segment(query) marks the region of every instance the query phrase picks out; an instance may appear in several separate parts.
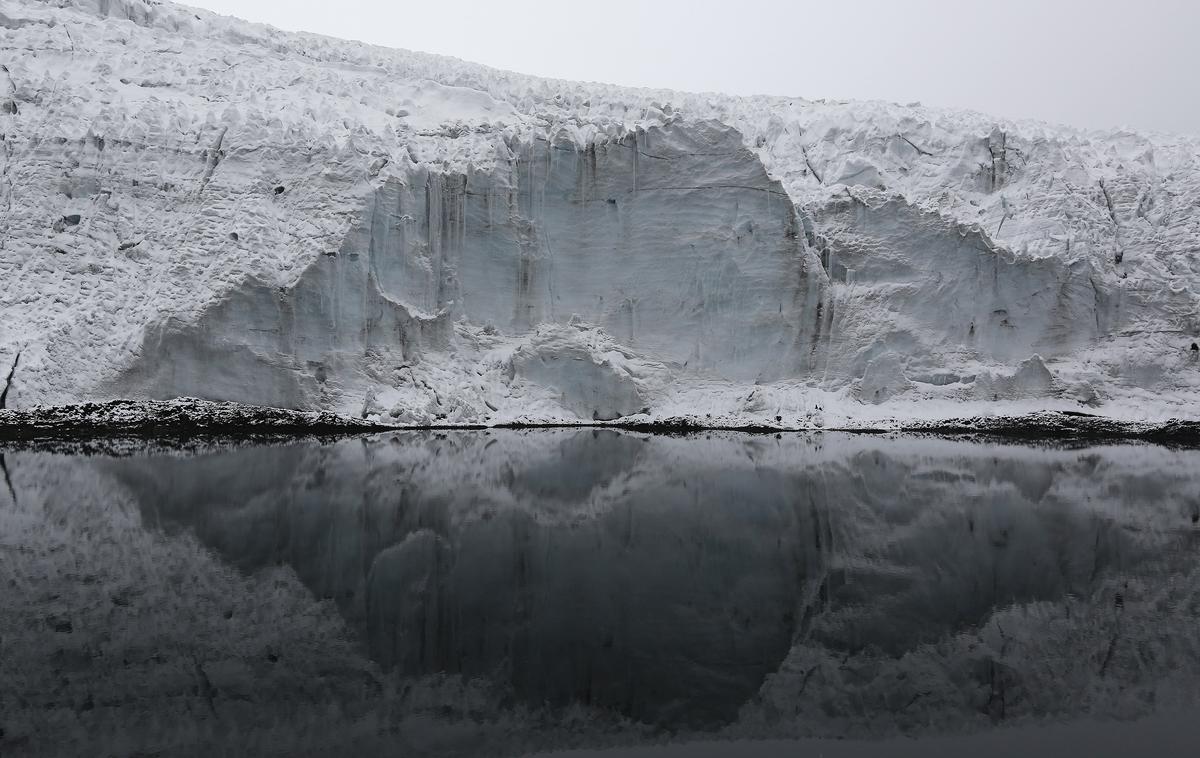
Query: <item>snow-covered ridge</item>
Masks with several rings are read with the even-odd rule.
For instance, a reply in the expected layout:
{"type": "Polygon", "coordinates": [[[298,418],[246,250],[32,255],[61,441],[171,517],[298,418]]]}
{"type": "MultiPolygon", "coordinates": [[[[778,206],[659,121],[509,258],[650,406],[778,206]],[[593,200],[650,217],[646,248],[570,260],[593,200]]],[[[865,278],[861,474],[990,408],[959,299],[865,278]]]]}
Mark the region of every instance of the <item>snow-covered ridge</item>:
{"type": "Polygon", "coordinates": [[[1175,136],[1088,132],[913,106],[680,93],[538,79],[436,56],[281,31],[172,4],[138,0],[0,1],[0,204],[0,381],[21,354],[6,397],[9,408],[107,398],[191,395],[277,406],[326,409],[407,423],[688,416],[717,424],[762,419],[789,425],[855,424],[915,415],[948,418],[980,405],[1005,414],[1086,404],[1117,418],[1194,417],[1200,378],[1200,139],[1175,136]]]}

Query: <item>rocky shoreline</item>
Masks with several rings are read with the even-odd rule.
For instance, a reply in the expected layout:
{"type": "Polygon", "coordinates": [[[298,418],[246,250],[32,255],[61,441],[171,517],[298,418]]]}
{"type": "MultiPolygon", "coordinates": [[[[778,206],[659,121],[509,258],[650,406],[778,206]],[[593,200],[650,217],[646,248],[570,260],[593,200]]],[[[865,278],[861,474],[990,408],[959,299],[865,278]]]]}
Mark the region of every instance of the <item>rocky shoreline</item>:
{"type": "Polygon", "coordinates": [[[161,401],[118,400],[16,410],[0,410],[0,441],[16,446],[75,453],[137,451],[152,440],[172,450],[186,451],[259,442],[282,442],[304,438],[366,434],[390,431],[504,428],[530,429],[571,427],[612,428],[651,434],[692,434],[718,431],[757,434],[841,432],[861,434],[914,434],[949,437],[976,437],[1024,442],[1145,442],[1184,447],[1200,446],[1200,421],[1172,419],[1159,422],[1127,421],[1076,412],[1045,411],[1015,416],[978,416],[936,420],[897,420],[886,424],[819,427],[756,423],[702,423],[693,417],[672,417],[663,419],[500,424],[493,427],[477,425],[390,425],[328,412],[308,412],[188,398],[161,401]]]}
{"type": "Polygon", "coordinates": [[[393,427],[327,412],[306,412],[228,402],[214,402],[190,397],[163,401],[149,400],[118,400],[57,406],[40,406],[24,410],[0,410],[0,440],[63,439],[82,439],[100,437],[144,437],[206,435],[229,435],[241,437],[257,435],[336,434],[382,431],[393,427]]]}
{"type": "Polygon", "coordinates": [[[1200,446],[1200,421],[1173,419],[1159,422],[1124,421],[1091,414],[1055,412],[1041,412],[1022,416],[1006,417],[972,417],[939,421],[917,422],[904,425],[901,431],[946,436],[979,436],[1010,439],[1014,441],[1060,440],[1076,440],[1094,442],[1140,441],[1173,446],[1200,446]]]}

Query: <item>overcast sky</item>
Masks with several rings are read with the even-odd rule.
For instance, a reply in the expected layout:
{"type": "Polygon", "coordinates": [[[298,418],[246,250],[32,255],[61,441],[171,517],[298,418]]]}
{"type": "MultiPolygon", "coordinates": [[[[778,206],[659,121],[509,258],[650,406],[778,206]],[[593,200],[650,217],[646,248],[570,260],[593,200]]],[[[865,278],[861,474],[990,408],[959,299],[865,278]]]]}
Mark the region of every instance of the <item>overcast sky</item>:
{"type": "Polygon", "coordinates": [[[280,27],[453,56],[519,72],[561,78],[688,90],[843,99],[878,99],[974,109],[1009,117],[1027,117],[1088,127],[1119,127],[1200,133],[1200,0],[655,0],[619,3],[569,0],[192,0],[188,3],[280,27]]]}

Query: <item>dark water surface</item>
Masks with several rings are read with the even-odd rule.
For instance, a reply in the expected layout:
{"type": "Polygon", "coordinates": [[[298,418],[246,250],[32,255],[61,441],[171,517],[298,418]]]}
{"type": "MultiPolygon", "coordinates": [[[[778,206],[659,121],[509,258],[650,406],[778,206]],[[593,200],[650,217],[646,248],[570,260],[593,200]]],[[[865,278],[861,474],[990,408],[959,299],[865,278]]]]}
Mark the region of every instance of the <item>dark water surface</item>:
{"type": "Polygon", "coordinates": [[[0,495],[0,754],[516,755],[544,749],[652,744],[676,739],[936,737],[1083,719],[1119,722],[1197,710],[1200,677],[1200,452],[1136,445],[1074,448],[828,434],[769,436],[720,434],[668,437],[599,430],[423,432],[174,451],[155,443],[94,457],[23,449],[5,452],[0,495]]]}

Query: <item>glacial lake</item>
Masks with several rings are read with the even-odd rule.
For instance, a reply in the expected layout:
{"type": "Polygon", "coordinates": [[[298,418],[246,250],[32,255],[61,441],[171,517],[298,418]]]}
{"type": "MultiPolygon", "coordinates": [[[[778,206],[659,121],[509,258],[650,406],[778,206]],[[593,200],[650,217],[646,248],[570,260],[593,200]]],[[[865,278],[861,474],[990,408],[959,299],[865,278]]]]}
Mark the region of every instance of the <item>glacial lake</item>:
{"type": "Polygon", "coordinates": [[[322,755],[499,756],[581,748],[619,751],[686,740],[711,742],[704,755],[743,754],[732,740],[805,740],[787,755],[817,755],[814,739],[850,740],[863,749],[944,739],[978,740],[1041,729],[1075,729],[1109,745],[1105,730],[1169,721],[1185,731],[1144,728],[1135,742],[1149,755],[1188,754],[1200,733],[1177,714],[1199,713],[1200,666],[1200,451],[1138,444],[1054,445],[902,436],[708,433],[668,436],[599,429],[404,432],[335,439],[97,443],[44,449],[28,443],[0,446],[0,755],[322,755]]]}

